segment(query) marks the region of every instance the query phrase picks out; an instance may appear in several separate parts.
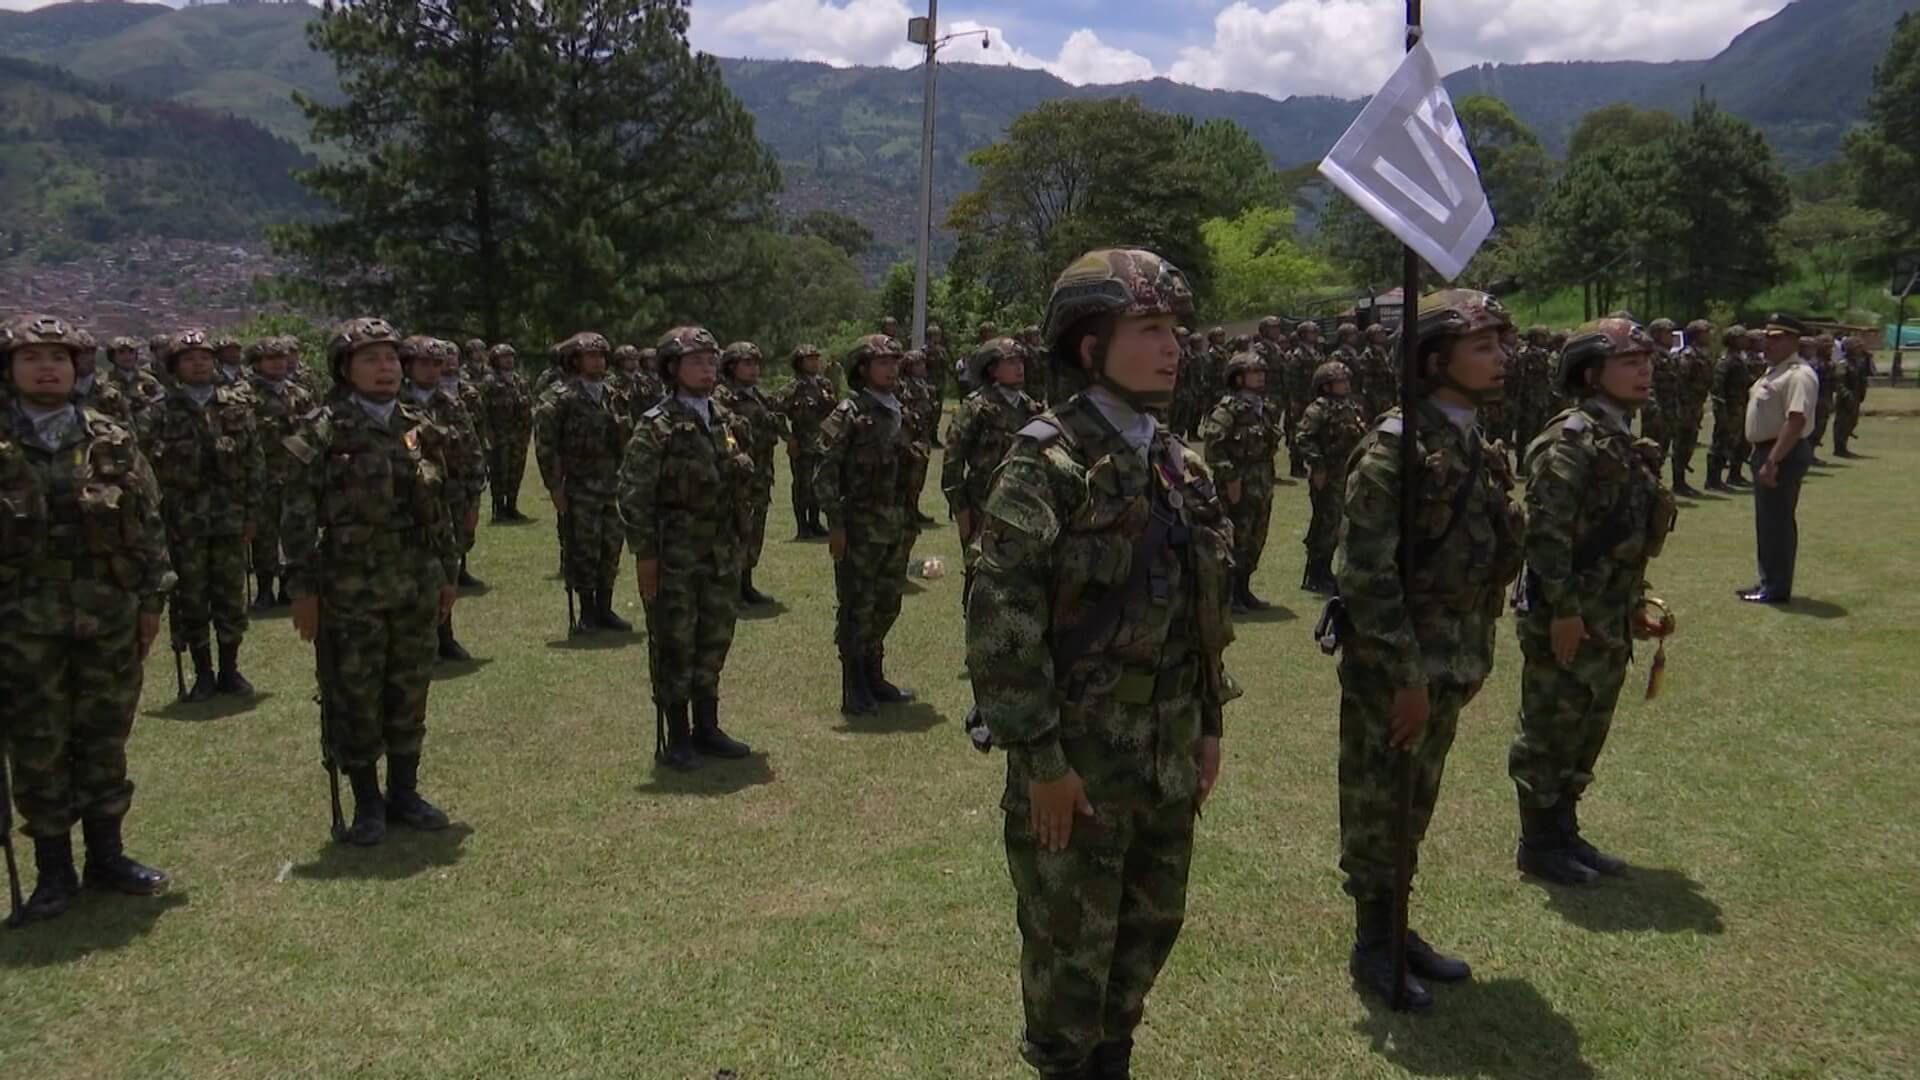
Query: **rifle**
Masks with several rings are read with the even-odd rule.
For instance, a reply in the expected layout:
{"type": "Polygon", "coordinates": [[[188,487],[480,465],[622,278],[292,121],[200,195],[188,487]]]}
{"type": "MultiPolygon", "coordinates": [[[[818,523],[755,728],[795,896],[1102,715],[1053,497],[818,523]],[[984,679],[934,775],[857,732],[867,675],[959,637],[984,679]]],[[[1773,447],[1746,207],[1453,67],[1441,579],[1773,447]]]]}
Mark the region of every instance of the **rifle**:
{"type": "Polygon", "coordinates": [[[315,699],[319,707],[321,760],[328,777],[331,815],[331,836],[337,843],[345,838],[346,830],[341,800],[339,767],[335,739],[335,720],[332,690],[335,668],[333,651],[324,617],[324,600],[321,622],[314,640],[318,692],[315,699]]]}
{"type": "Polygon", "coordinates": [[[576,598],[571,583],[571,550],[573,546],[572,500],[568,499],[566,509],[558,514],[558,524],[561,546],[561,569],[568,610],[566,634],[570,640],[575,635],[577,627],[576,598]]]}
{"type": "Polygon", "coordinates": [[[649,691],[655,705],[656,719],[656,740],[655,761],[663,760],[667,747],[667,733],[664,707],[658,685],[658,636],[655,629],[655,603],[648,601],[643,597],[643,608],[647,633],[647,644],[650,682],[649,691]]]}
{"type": "Polygon", "coordinates": [[[9,913],[4,924],[9,928],[17,927],[25,921],[23,891],[12,836],[13,829],[10,782],[8,774],[8,763],[0,747],[0,849],[4,849],[4,859],[8,881],[9,899],[9,913]]]}

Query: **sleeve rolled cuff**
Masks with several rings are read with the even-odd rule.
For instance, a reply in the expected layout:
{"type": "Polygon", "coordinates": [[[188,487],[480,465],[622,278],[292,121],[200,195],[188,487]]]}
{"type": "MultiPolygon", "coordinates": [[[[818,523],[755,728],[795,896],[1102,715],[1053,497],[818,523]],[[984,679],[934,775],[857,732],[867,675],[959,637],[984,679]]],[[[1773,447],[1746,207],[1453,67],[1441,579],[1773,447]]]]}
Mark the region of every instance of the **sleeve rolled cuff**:
{"type": "Polygon", "coordinates": [[[1042,742],[1011,748],[1007,751],[1022,775],[1030,779],[1046,782],[1059,779],[1068,772],[1068,765],[1058,739],[1048,738],[1042,742]]]}

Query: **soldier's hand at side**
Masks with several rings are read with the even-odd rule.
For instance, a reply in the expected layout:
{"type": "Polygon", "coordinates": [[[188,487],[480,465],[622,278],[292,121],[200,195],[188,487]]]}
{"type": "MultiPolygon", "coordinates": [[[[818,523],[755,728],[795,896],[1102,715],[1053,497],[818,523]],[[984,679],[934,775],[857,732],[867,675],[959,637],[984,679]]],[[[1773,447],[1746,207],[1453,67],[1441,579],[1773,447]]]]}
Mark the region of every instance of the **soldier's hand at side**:
{"type": "Polygon", "coordinates": [[[1633,633],[1636,638],[1642,640],[1664,638],[1671,633],[1668,617],[1664,612],[1650,604],[1643,604],[1635,609],[1633,623],[1633,633]]]}
{"type": "Polygon", "coordinates": [[[830,530],[828,539],[830,556],[835,563],[843,560],[847,553],[848,541],[845,527],[838,527],[830,530]]]}
{"type": "Polygon", "coordinates": [[[136,659],[144,661],[147,657],[159,630],[159,614],[141,613],[138,617],[136,635],[136,659]]]}
{"type": "Polygon", "coordinates": [[[962,509],[958,512],[955,518],[960,540],[964,544],[970,542],[973,534],[973,518],[971,510],[962,509]]]}
{"type": "Polygon", "coordinates": [[[643,600],[650,602],[657,598],[660,579],[660,564],[658,559],[641,559],[636,561],[636,575],[640,594],[643,600]]]}
{"type": "Polygon", "coordinates": [[[440,589],[438,604],[438,620],[443,622],[450,617],[458,597],[457,587],[453,585],[446,585],[440,589]]]}
{"type": "Polygon", "coordinates": [[[320,619],[320,607],[319,596],[311,596],[296,597],[291,603],[291,617],[294,627],[302,640],[308,642],[313,642],[317,636],[320,619]]]}
{"type": "Polygon", "coordinates": [[[1390,746],[1395,749],[1407,749],[1422,733],[1430,715],[1430,703],[1427,686],[1421,685],[1396,690],[1392,704],[1392,722],[1390,732],[1390,746]]]}
{"type": "Polygon", "coordinates": [[[241,537],[243,545],[250,547],[253,543],[257,533],[257,529],[255,523],[251,521],[247,521],[244,525],[241,537]]]}
{"type": "Polygon", "coordinates": [[[1325,470],[1312,470],[1309,475],[1310,487],[1315,490],[1318,490],[1325,486],[1326,480],[1326,474],[1325,470]]]}
{"type": "Polygon", "coordinates": [[[1227,482],[1225,489],[1225,495],[1229,504],[1236,505],[1240,503],[1245,485],[1241,479],[1236,478],[1227,482]]]}
{"type": "Polygon", "coordinates": [[[1577,616],[1569,616],[1556,619],[1550,624],[1550,641],[1552,653],[1557,663],[1563,667],[1569,666],[1575,657],[1581,644],[1588,637],[1583,618],[1577,616]]]}
{"type": "Polygon", "coordinates": [[[466,513],[464,524],[464,529],[470,532],[476,529],[479,517],[477,505],[468,509],[466,513]]]}
{"type": "Polygon", "coordinates": [[[1070,841],[1075,815],[1094,817],[1094,811],[1086,797],[1083,782],[1076,772],[1070,769],[1061,778],[1051,781],[1028,780],[1030,823],[1040,849],[1044,851],[1060,851],[1066,849],[1070,841]]]}
{"type": "Polygon", "coordinates": [[[1200,741],[1197,753],[1200,772],[1199,785],[1199,803],[1204,805],[1217,781],[1221,766],[1221,739],[1216,736],[1204,736],[1200,741]]]}
{"type": "Polygon", "coordinates": [[[557,513],[563,514],[567,513],[568,507],[568,500],[566,495],[560,491],[555,491],[550,494],[550,500],[557,513]]]}

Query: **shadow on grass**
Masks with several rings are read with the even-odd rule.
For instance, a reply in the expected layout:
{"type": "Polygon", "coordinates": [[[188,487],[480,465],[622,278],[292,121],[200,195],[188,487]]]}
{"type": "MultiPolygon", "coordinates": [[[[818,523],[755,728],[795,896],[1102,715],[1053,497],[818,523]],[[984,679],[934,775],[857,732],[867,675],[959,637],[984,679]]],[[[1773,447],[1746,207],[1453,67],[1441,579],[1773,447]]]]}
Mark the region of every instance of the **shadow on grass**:
{"type": "Polygon", "coordinates": [[[1430,1014],[1420,1017],[1396,1013],[1375,999],[1365,998],[1370,1015],[1356,1026],[1376,1054],[1415,1076],[1489,1078],[1493,1080],[1584,1080],[1596,1074],[1580,1053],[1578,1030],[1528,983],[1514,978],[1431,986],[1436,1002],[1430,1014]]]}
{"type": "Polygon", "coordinates": [[[1531,878],[1523,879],[1546,894],[1547,905],[1573,925],[1598,933],[1646,931],[1719,935],[1725,932],[1721,909],[1692,878],[1678,870],[1633,867],[1626,878],[1602,879],[1593,885],[1578,887],[1552,886],[1531,878]]]}
{"type": "Polygon", "coordinates": [[[547,641],[547,648],[568,651],[599,651],[616,649],[638,644],[644,644],[644,635],[636,631],[616,632],[602,630],[547,641]]]}
{"type": "Polygon", "coordinates": [[[766,753],[756,752],[743,759],[731,760],[703,757],[701,768],[686,773],[654,765],[650,780],[637,788],[640,793],[688,796],[720,796],[734,794],[747,788],[771,783],[775,776],[766,753]]]}
{"type": "Polygon", "coordinates": [[[950,720],[929,703],[918,702],[904,705],[882,705],[877,715],[861,717],[849,717],[842,714],[841,723],[833,729],[845,733],[868,735],[877,734],[907,734],[925,732],[950,720]]]}
{"type": "Polygon", "coordinates": [[[770,603],[755,605],[740,605],[737,617],[739,621],[763,621],[779,617],[790,610],[784,602],[772,598],[770,603]]]}
{"type": "Polygon", "coordinates": [[[457,596],[462,599],[484,597],[493,591],[493,586],[483,581],[477,581],[474,585],[457,587],[457,596]]]}
{"type": "Polygon", "coordinates": [[[220,694],[210,701],[194,703],[176,701],[158,709],[150,710],[143,715],[154,718],[197,723],[225,719],[255,711],[260,706],[276,696],[272,691],[258,691],[248,695],[236,695],[220,694]]]}
{"type": "Polygon", "coordinates": [[[289,620],[291,616],[291,605],[276,605],[264,610],[250,605],[247,612],[249,623],[279,622],[289,620]]]}
{"type": "Polygon", "coordinates": [[[420,832],[390,823],[385,841],[376,847],[362,848],[339,842],[328,842],[313,860],[293,867],[292,876],[309,880],[365,879],[374,880],[399,880],[416,876],[428,870],[454,865],[463,856],[462,844],[475,831],[472,826],[457,822],[445,830],[429,833],[420,832]]]}
{"type": "Polygon", "coordinates": [[[514,528],[527,526],[539,523],[540,519],[532,517],[526,517],[520,520],[492,519],[487,522],[488,527],[497,527],[514,528]]]}
{"type": "Polygon", "coordinates": [[[35,968],[80,961],[96,953],[117,950],[148,934],[163,915],[190,903],[188,892],[177,889],[157,897],[128,897],[85,890],[66,913],[53,921],[34,923],[12,930],[0,931],[0,968],[35,968]]]}
{"type": "Polygon", "coordinates": [[[1297,620],[1299,616],[1296,612],[1279,603],[1275,602],[1266,610],[1237,613],[1233,616],[1234,621],[1251,624],[1287,622],[1297,620]]]}
{"type": "Polygon", "coordinates": [[[1848,609],[1840,605],[1827,601],[1797,597],[1782,605],[1770,605],[1782,614],[1803,616],[1821,619],[1832,619],[1845,617],[1850,614],[1848,609]]]}
{"type": "Polygon", "coordinates": [[[458,679],[476,673],[494,662],[493,658],[472,658],[464,661],[453,661],[441,660],[436,662],[431,674],[431,681],[436,682],[458,679]]]}

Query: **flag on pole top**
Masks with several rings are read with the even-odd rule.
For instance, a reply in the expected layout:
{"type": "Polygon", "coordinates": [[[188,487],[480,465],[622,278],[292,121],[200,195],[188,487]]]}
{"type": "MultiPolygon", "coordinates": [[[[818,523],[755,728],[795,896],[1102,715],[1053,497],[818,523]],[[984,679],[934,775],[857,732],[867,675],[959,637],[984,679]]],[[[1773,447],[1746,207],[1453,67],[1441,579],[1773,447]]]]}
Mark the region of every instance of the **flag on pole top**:
{"type": "Polygon", "coordinates": [[[1424,42],[1418,43],[1319,165],[1321,174],[1449,280],[1457,278],[1491,232],[1495,220],[1473,158],[1436,65],[1424,42]]]}

